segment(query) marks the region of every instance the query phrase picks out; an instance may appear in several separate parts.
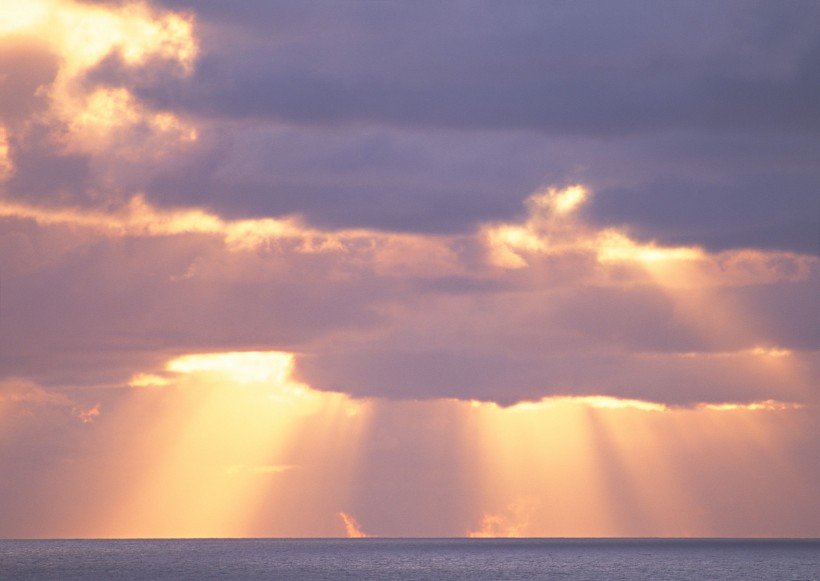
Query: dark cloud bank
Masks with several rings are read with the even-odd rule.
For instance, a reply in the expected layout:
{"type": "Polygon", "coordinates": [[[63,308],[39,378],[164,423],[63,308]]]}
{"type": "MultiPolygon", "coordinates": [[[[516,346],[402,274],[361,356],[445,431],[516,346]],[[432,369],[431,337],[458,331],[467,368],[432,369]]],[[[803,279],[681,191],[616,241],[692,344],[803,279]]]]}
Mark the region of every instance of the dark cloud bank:
{"type": "Polygon", "coordinates": [[[541,185],[584,181],[598,193],[588,216],[600,225],[626,225],[642,237],[668,243],[700,244],[712,249],[756,247],[812,252],[817,250],[820,135],[820,10],[813,2],[689,2],[672,6],[648,2],[385,3],[359,2],[166,3],[167,7],[196,11],[202,39],[202,54],[192,78],[172,81],[166,76],[126,70],[112,57],[89,77],[89,82],[126,83],[156,106],[235,124],[216,138],[218,157],[204,151],[183,166],[158,172],[144,185],[159,203],[205,203],[227,215],[242,216],[302,213],[313,223],[329,227],[360,226],[430,232],[468,231],[476,222],[515,217],[525,196],[541,185]],[[236,160],[241,154],[243,172],[236,172],[236,160]]]}

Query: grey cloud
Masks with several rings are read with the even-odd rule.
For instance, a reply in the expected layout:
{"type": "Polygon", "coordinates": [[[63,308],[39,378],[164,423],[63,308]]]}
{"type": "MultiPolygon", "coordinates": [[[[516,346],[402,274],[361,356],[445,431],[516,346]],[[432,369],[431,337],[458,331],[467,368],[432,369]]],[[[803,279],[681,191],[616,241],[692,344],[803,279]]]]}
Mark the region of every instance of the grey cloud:
{"type": "MultiPolygon", "coordinates": [[[[10,156],[15,171],[7,182],[0,185],[0,189],[7,197],[36,203],[42,205],[57,205],[68,202],[83,206],[96,205],[99,201],[99,197],[102,184],[95,180],[92,170],[92,160],[89,155],[65,152],[52,138],[47,127],[42,125],[36,125],[28,130],[25,136],[13,143],[10,156]]],[[[111,199],[112,190],[107,187],[107,200],[111,199]]]]}
{"type": "Polygon", "coordinates": [[[390,230],[432,232],[470,231],[480,222],[512,218],[522,213],[521,198],[541,185],[549,153],[516,136],[474,136],[469,139],[453,134],[421,135],[374,129],[336,133],[288,128],[260,128],[210,137],[217,144],[187,157],[175,164],[156,169],[145,185],[148,196],[158,204],[204,204],[229,218],[265,215],[302,214],[314,225],[330,228],[367,227],[390,230]]]}
{"type": "Polygon", "coordinates": [[[805,380],[787,380],[762,363],[745,361],[742,369],[729,353],[769,346],[796,350],[795,361],[811,355],[818,337],[805,312],[811,308],[817,271],[804,281],[697,290],[709,305],[733,305],[732,327],[712,320],[709,312],[693,313],[661,287],[625,278],[619,286],[597,286],[592,277],[601,268],[584,253],[534,261],[532,268],[509,274],[490,268],[467,241],[451,246],[467,270],[420,276],[399,267],[392,273],[380,273],[367,255],[351,247],[344,251],[305,255],[277,242],[254,251],[230,252],[217,237],[198,236],[98,238],[69,228],[38,227],[26,220],[6,220],[0,238],[3,279],[3,331],[0,335],[0,362],[4,377],[26,377],[45,385],[121,385],[134,373],[160,369],[164,361],[182,353],[245,350],[281,350],[299,353],[297,375],[316,388],[397,399],[452,397],[511,403],[554,395],[610,395],[681,404],[711,401],[805,398],[818,371],[806,366],[805,380]]]}
{"type": "Polygon", "coordinates": [[[764,248],[792,250],[808,254],[817,253],[820,230],[820,210],[816,187],[820,179],[817,172],[760,172],[750,166],[745,175],[737,176],[731,181],[706,181],[694,176],[669,176],[632,188],[615,188],[599,191],[586,213],[598,225],[627,227],[637,236],[671,245],[700,245],[712,250],[732,248],[764,248]]]}
{"type": "MultiPolygon", "coordinates": [[[[812,312],[817,307],[820,282],[820,271],[816,269],[811,277],[803,281],[762,286],[739,287],[732,294],[733,302],[746,312],[753,313],[758,325],[765,329],[767,339],[777,345],[787,345],[792,348],[810,351],[820,349],[820,327],[817,316],[812,316],[812,312]]],[[[819,367],[820,360],[815,358],[819,367]]]]}
{"type": "Polygon", "coordinates": [[[225,255],[220,242],[195,236],[184,242],[177,239],[103,239],[92,242],[69,231],[44,233],[26,224],[7,222],[3,229],[3,331],[0,340],[3,376],[31,377],[49,384],[115,383],[125,381],[129,375],[177,352],[265,348],[298,350],[302,344],[331,329],[350,326],[365,328],[377,319],[368,306],[382,292],[383,283],[371,280],[365,289],[359,281],[325,284],[326,277],[336,268],[325,257],[300,255],[278,258],[275,251],[263,257],[256,268],[225,255]],[[222,268],[237,273],[238,280],[224,279],[222,268]],[[14,261],[15,254],[27,249],[30,256],[14,261]]]}
{"type": "MultiPolygon", "coordinates": [[[[161,103],[214,115],[269,118],[307,124],[371,123],[468,129],[519,129],[561,134],[614,135],[660,131],[675,127],[697,127],[709,131],[734,128],[817,132],[817,53],[812,23],[820,21],[816,6],[794,2],[774,12],[769,5],[689,3],[672,8],[634,1],[626,4],[592,3],[518,3],[515,8],[478,4],[356,3],[303,9],[286,2],[259,10],[259,18],[270,24],[266,34],[231,35],[230,47],[207,50],[189,87],[146,86],[142,93],[161,103]],[[300,22],[299,33],[286,33],[276,19],[283,14],[300,22]],[[791,35],[769,22],[773,12],[789,25],[791,35]]],[[[234,18],[247,26],[242,9],[234,18]]]]}
{"type": "Polygon", "coordinates": [[[358,227],[427,232],[465,232],[486,221],[510,219],[520,214],[520,200],[542,185],[584,182],[597,192],[588,215],[598,225],[624,225],[643,238],[670,244],[698,244],[714,250],[749,246],[815,252],[818,213],[812,202],[820,176],[817,171],[820,68],[820,46],[815,33],[820,17],[816,3],[697,2],[661,7],[654,3],[517,3],[503,8],[493,3],[330,3],[265,2],[241,4],[169,2],[165,6],[196,11],[202,53],[192,77],[185,79],[167,71],[168,62],[128,68],[112,54],[85,81],[128,86],[152,105],[208,121],[195,151],[117,178],[130,189],[143,189],[156,204],[202,204],[230,217],[300,213],[311,223],[330,228],[358,227]]]}
{"type": "Polygon", "coordinates": [[[536,401],[548,396],[608,396],[658,402],[674,406],[688,406],[700,403],[747,402],[774,399],[813,401],[818,395],[805,391],[811,387],[808,381],[786,392],[781,384],[782,378],[759,367],[739,370],[737,360],[727,359],[651,358],[589,349],[572,352],[543,353],[539,356],[516,356],[509,353],[419,349],[414,351],[391,350],[353,351],[299,359],[297,376],[320,389],[343,391],[362,397],[415,398],[453,398],[492,401],[504,406],[526,401],[536,401]]]}
{"type": "MultiPolygon", "coordinates": [[[[814,321],[804,315],[811,300],[809,288],[816,285],[816,273],[810,281],[712,290],[711,305],[723,304],[735,307],[730,327],[716,320],[707,312],[689,312],[657,286],[612,288],[577,285],[562,292],[505,289],[489,295],[463,295],[460,302],[431,295],[415,299],[415,307],[387,324],[390,331],[376,344],[361,344],[352,339],[344,345],[329,345],[298,358],[297,375],[312,386],[367,396],[406,398],[448,397],[494,401],[503,405],[555,395],[607,395],[663,402],[670,405],[690,405],[700,402],[750,401],[770,399],[813,401],[819,396],[811,380],[818,375],[812,361],[818,345],[814,321]],[[795,350],[787,365],[803,374],[800,381],[786,375],[750,351],[771,345],[795,350]]],[[[554,280],[548,287],[561,287],[554,280]]]]}

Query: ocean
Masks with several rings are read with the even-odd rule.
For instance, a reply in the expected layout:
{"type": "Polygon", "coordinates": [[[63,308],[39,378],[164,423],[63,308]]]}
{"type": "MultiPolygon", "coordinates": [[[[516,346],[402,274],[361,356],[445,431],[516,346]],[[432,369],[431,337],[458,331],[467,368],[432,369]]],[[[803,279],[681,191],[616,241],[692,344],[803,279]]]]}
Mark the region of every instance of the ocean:
{"type": "Polygon", "coordinates": [[[560,580],[755,580],[820,580],[820,539],[368,539],[236,539],[167,540],[0,540],[0,579],[39,580],[111,579],[118,581],[139,580],[278,579],[291,581],[352,579],[495,580],[539,579],[560,580]]]}

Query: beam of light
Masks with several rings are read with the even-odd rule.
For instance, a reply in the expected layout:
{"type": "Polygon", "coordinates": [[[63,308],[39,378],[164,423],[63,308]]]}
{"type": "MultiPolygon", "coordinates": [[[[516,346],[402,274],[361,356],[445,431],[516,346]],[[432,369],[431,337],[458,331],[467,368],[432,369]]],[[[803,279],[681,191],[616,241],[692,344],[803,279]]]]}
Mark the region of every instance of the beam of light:
{"type": "MultiPolygon", "coordinates": [[[[99,535],[125,537],[158,536],[166,537],[253,536],[259,532],[260,508],[265,502],[273,503],[264,519],[268,536],[272,529],[285,536],[295,526],[293,522],[276,523],[276,511],[289,512],[274,505],[289,502],[276,496],[284,481],[293,480],[304,490],[304,480],[320,474],[324,482],[337,482],[340,490],[349,478],[343,473],[354,468],[358,432],[367,415],[367,405],[338,393],[318,392],[289,378],[294,356],[280,352],[233,352],[185,355],[169,361],[163,374],[139,374],[131,383],[135,388],[110,425],[139,426],[139,431],[127,436],[124,451],[140,468],[140,474],[119,495],[116,510],[98,520],[93,530],[99,535]],[[325,454],[347,457],[347,462],[328,473],[325,454]],[[321,426],[333,426],[329,431],[321,426]]],[[[335,528],[335,511],[324,514],[325,531],[335,528]]],[[[343,503],[346,491],[336,490],[336,502],[343,503]]],[[[99,442],[101,455],[111,455],[104,442],[99,442]]]]}
{"type": "MultiPolygon", "coordinates": [[[[528,202],[529,216],[520,223],[487,225],[482,231],[491,264],[506,269],[529,269],[536,275],[543,270],[548,277],[551,258],[576,255],[580,264],[584,258],[595,266],[578,275],[581,284],[629,288],[633,285],[644,285],[667,297],[673,309],[670,317],[673,324],[691,332],[703,346],[703,353],[693,355],[691,362],[671,361],[680,354],[659,353],[655,355],[670,369],[691,370],[702,368],[705,361],[713,370],[727,370],[709,359],[727,354],[747,366],[756,369],[775,386],[784,386],[783,398],[799,400],[807,398],[811,382],[798,357],[789,357],[786,350],[768,341],[768,331],[754,313],[744,312],[733,298],[733,289],[747,286],[808,280],[818,263],[816,257],[785,252],[769,252],[746,249],[711,253],[699,247],[670,247],[651,242],[642,242],[617,229],[594,229],[580,220],[573,211],[589,197],[571,188],[565,190],[550,190],[532,196],[528,202]]],[[[748,397],[757,399],[760,395],[750,391],[748,397]]]]}
{"type": "MultiPolygon", "coordinates": [[[[591,254],[604,269],[632,266],[650,274],[652,283],[682,288],[765,284],[770,282],[805,280],[817,258],[787,252],[741,249],[712,254],[697,246],[664,246],[651,241],[639,242],[625,232],[614,228],[594,229],[581,220],[575,211],[590,199],[589,193],[583,186],[577,185],[562,189],[551,188],[534,194],[527,200],[528,216],[523,222],[486,224],[480,229],[479,236],[488,249],[491,263],[503,268],[518,269],[530,266],[541,257],[571,254],[591,254]]],[[[616,280],[604,277],[600,282],[616,280]]]]}
{"type": "MultiPolygon", "coordinates": [[[[679,409],[652,402],[591,395],[573,398],[556,398],[502,409],[488,404],[462,404],[467,426],[476,428],[481,468],[474,481],[477,511],[467,533],[505,535],[729,534],[766,528],[720,528],[708,512],[735,511],[727,517],[744,524],[742,512],[758,515],[762,522],[773,512],[762,506],[779,488],[760,466],[770,466],[784,480],[783,489],[808,503],[810,490],[784,450],[789,420],[801,417],[799,404],[773,400],[726,402],[679,409]],[[742,508],[730,489],[741,489],[742,508]]],[[[108,501],[119,507],[92,531],[101,536],[241,536],[251,534],[339,534],[338,508],[346,506],[368,407],[341,394],[317,392],[290,379],[291,355],[272,352],[188,354],[171,361],[164,370],[149,370],[134,376],[129,400],[106,425],[113,438],[98,440],[100,456],[113,462],[115,455],[133,459],[139,470],[129,465],[129,493],[108,501]],[[280,528],[265,528],[263,521],[281,521],[280,528]]],[[[541,254],[584,251],[597,257],[600,269],[633,266],[669,292],[686,317],[696,318],[704,333],[713,334],[723,326],[740,337],[750,333],[739,312],[724,305],[709,308],[711,287],[751,279],[757,283],[801,277],[800,269],[779,268],[768,253],[747,254],[743,260],[710,255],[699,249],[677,251],[620,240],[615,247],[629,250],[607,255],[599,234],[550,213],[523,233],[544,242],[511,246],[524,265],[535,264],[541,254]],[[750,278],[740,276],[752,264],[750,278]]],[[[293,237],[298,251],[348,253],[388,272],[417,275],[424,270],[415,265],[429,247],[438,249],[446,266],[451,255],[444,239],[398,238],[367,232],[328,233],[301,229],[290,222],[228,221],[200,210],[160,211],[139,198],[120,213],[54,211],[4,204],[5,211],[49,224],[82,225],[116,235],[209,234],[248,242],[255,249],[264,239],[293,237]],[[407,250],[410,257],[403,265],[395,259],[407,250]]],[[[796,354],[751,335],[737,350],[645,355],[700,363],[701,357],[768,371],[788,387],[796,354]]],[[[102,407],[88,427],[104,423],[110,408],[102,407]]]]}
{"type": "Polygon", "coordinates": [[[346,508],[367,524],[367,533],[380,537],[440,537],[460,535],[471,517],[477,489],[482,485],[478,470],[481,450],[477,440],[478,432],[475,411],[471,403],[453,399],[417,399],[391,400],[377,399],[372,402],[367,433],[363,436],[359,464],[353,484],[356,496],[346,508]]]}
{"type": "Polygon", "coordinates": [[[809,275],[812,257],[800,257],[792,255],[785,259],[786,267],[771,266],[782,259],[761,253],[744,252],[741,257],[734,253],[728,252],[718,256],[709,256],[699,250],[690,254],[684,249],[669,249],[677,252],[663,259],[644,260],[639,253],[637,259],[643,271],[648,274],[653,284],[673,302],[677,320],[699,337],[706,350],[700,353],[680,353],[675,355],[691,358],[690,366],[702,365],[716,358],[734,359],[747,369],[758,369],[760,378],[767,377],[772,386],[777,386],[785,398],[805,399],[811,382],[801,372],[798,358],[792,357],[790,350],[768,343],[767,333],[753,313],[745,312],[724,288],[747,284],[766,284],[771,282],[799,280],[809,275]]]}
{"type": "MultiPolygon", "coordinates": [[[[467,536],[484,537],[525,536],[688,536],[767,534],[766,516],[786,508],[768,504],[775,489],[784,487],[797,497],[811,504],[811,483],[788,454],[790,436],[805,429],[801,406],[785,402],[767,401],[744,404],[720,404],[681,408],[614,398],[552,398],[505,408],[477,403],[472,406],[479,418],[482,447],[481,497],[473,527],[466,532],[467,536]],[[718,488],[709,483],[722,482],[718,488]]],[[[779,530],[787,530],[787,524],[778,523],[779,530]]]]}
{"type": "MultiPolygon", "coordinates": [[[[240,353],[197,354],[173,359],[160,374],[168,383],[134,387],[119,409],[80,406],[65,396],[20,383],[0,388],[0,413],[7,406],[61,409],[87,431],[84,448],[42,473],[40,495],[53,509],[46,529],[34,529],[34,535],[117,537],[152,536],[338,536],[364,532],[345,509],[358,496],[357,507],[377,523],[388,513],[409,509],[384,479],[364,490],[362,480],[373,479],[373,469],[356,461],[365,436],[373,447],[407,436],[407,426],[416,426],[406,446],[384,449],[390,467],[403,472],[407,490],[425,494],[442,492],[447,503],[466,501],[470,523],[460,530],[472,537],[790,535],[817,529],[789,527],[795,508],[816,506],[816,487],[791,454],[813,420],[800,405],[775,401],[671,407],[644,401],[595,396],[550,398],[504,408],[493,404],[455,400],[378,403],[386,413],[378,432],[362,433],[370,406],[333,393],[281,393],[287,354],[269,352],[270,369],[264,370],[265,351],[248,356],[248,373],[243,373],[240,353]],[[441,491],[438,478],[428,483],[418,469],[439,475],[452,471],[456,488],[441,491]],[[86,425],[76,413],[95,409],[102,412],[86,425]],[[418,464],[419,454],[417,448],[430,463],[418,464]],[[304,407],[302,397],[315,401],[304,407]]],[[[429,510],[436,505],[421,503],[426,519],[448,518],[451,526],[463,517],[429,510]]]]}
{"type": "Polygon", "coordinates": [[[542,405],[531,403],[503,409],[493,405],[481,404],[472,409],[478,417],[478,433],[481,465],[478,478],[480,515],[474,527],[466,535],[535,536],[590,536],[611,534],[616,531],[610,515],[610,508],[603,502],[605,489],[600,467],[592,462],[593,450],[583,405],[555,399],[545,400],[542,405]]]}
{"type": "Polygon", "coordinates": [[[360,525],[354,517],[344,512],[339,512],[338,515],[341,519],[345,528],[345,533],[347,538],[366,538],[370,536],[363,532],[360,525]]]}

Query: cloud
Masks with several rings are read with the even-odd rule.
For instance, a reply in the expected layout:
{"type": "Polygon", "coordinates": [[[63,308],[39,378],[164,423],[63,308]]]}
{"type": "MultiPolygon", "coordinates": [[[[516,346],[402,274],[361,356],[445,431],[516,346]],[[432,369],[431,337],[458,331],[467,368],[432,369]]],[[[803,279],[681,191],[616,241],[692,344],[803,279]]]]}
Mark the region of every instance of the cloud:
{"type": "Polygon", "coordinates": [[[804,313],[819,271],[811,252],[817,168],[811,164],[812,124],[794,129],[814,85],[816,53],[807,23],[816,15],[809,4],[777,9],[755,4],[741,27],[733,27],[738,5],[678,7],[674,16],[635,3],[618,10],[591,4],[552,6],[525,3],[500,15],[490,3],[468,11],[458,4],[426,7],[354,3],[326,12],[294,4],[250,5],[223,19],[224,6],[205,3],[186,12],[145,4],[50,3],[45,0],[5,23],[5,41],[28,66],[0,62],[15,88],[0,134],[2,253],[4,280],[3,372],[50,385],[125,385],[138,373],[161,378],[162,361],[187,353],[279,350],[296,354],[297,374],[313,386],[364,396],[482,399],[507,404],[554,395],[624,397],[675,405],[810,398],[817,335],[804,313]],[[753,87],[747,112],[710,119],[753,87]],[[631,14],[635,37],[614,32],[609,22],[631,14]],[[754,349],[788,349],[789,363],[774,364],[754,349]],[[772,94],[795,106],[795,119],[782,118],[772,94]],[[683,21],[705,34],[696,48],[683,21]],[[250,15],[274,19],[268,35],[250,15]]]}
{"type": "MultiPolygon", "coordinates": [[[[219,6],[195,4],[207,21],[233,20],[236,25],[224,29],[231,40],[209,52],[200,74],[181,99],[191,109],[218,115],[277,119],[281,121],[326,124],[368,122],[467,129],[523,129],[570,134],[618,134],[697,126],[705,129],[790,127],[797,130],[815,130],[801,122],[815,106],[812,95],[815,63],[810,24],[819,17],[815,7],[805,3],[774,10],[765,5],[691,3],[671,11],[641,1],[615,7],[596,2],[550,5],[528,2],[501,13],[492,4],[431,6],[428,2],[409,6],[355,3],[325,11],[286,4],[273,8],[257,5],[228,15],[219,6]],[[260,35],[252,18],[268,21],[267,35],[260,35]],[[700,39],[697,49],[691,46],[692,33],[700,39]],[[741,26],[736,25],[739,10],[746,16],[741,26]],[[251,52],[258,57],[250,61],[239,56],[251,52]],[[773,12],[781,21],[772,25],[773,12]]],[[[162,102],[169,102],[161,86],[147,92],[162,102]]]]}
{"type": "Polygon", "coordinates": [[[338,515],[343,521],[347,538],[365,538],[369,536],[362,531],[360,526],[354,517],[344,512],[339,512],[338,515]]]}
{"type": "MultiPolygon", "coordinates": [[[[672,245],[700,245],[712,250],[752,247],[809,252],[816,246],[816,212],[811,193],[820,179],[816,165],[818,53],[814,30],[820,16],[812,3],[688,3],[671,10],[640,1],[614,7],[594,1],[561,5],[523,2],[500,13],[492,3],[463,5],[349,3],[320,9],[295,3],[246,3],[241,9],[208,2],[165,2],[174,11],[141,9],[137,16],[151,15],[163,41],[148,49],[137,33],[84,63],[75,85],[90,105],[117,110],[116,146],[108,146],[85,189],[105,190],[103,201],[141,191],[155,205],[205,205],[227,218],[296,215],[321,228],[364,228],[453,234],[466,232],[486,221],[515,219],[526,193],[547,184],[587,183],[599,193],[588,213],[596,224],[631,228],[636,236],[672,245]],[[137,152],[152,158],[151,165],[128,162],[137,152]]],[[[74,136],[104,146],[97,133],[75,125],[74,136]]]]}
{"type": "Polygon", "coordinates": [[[663,241],[668,244],[699,244],[711,249],[754,248],[791,249],[807,254],[816,252],[818,232],[818,208],[814,189],[818,176],[811,170],[801,168],[792,173],[766,167],[767,162],[763,160],[758,168],[728,183],[722,179],[707,181],[693,177],[678,176],[660,180],[635,188],[618,188],[600,192],[587,214],[596,224],[629,227],[636,236],[663,241]]]}
{"type": "Polygon", "coordinates": [[[522,498],[509,506],[507,512],[503,514],[483,514],[481,524],[478,530],[468,532],[467,536],[473,538],[513,538],[535,536],[527,533],[529,525],[530,515],[534,510],[538,503],[534,498],[522,498]]]}
{"type": "Polygon", "coordinates": [[[0,32],[4,58],[0,60],[0,83],[9,84],[9,98],[0,111],[4,148],[5,183],[0,188],[3,197],[37,201],[44,205],[69,202],[89,206],[113,204],[124,191],[128,195],[129,176],[143,172],[145,162],[167,156],[197,140],[196,129],[170,112],[151,109],[124,87],[87,86],[83,81],[88,72],[114,54],[130,69],[144,70],[160,62],[171,77],[189,74],[197,51],[190,19],[182,15],[154,10],[144,3],[110,6],[38,0],[23,8],[7,9],[0,32]]]}
{"type": "Polygon", "coordinates": [[[20,261],[5,264],[14,284],[4,286],[4,300],[17,307],[4,320],[16,340],[4,349],[7,373],[28,375],[44,382],[126,383],[136,373],[156,375],[156,363],[169,355],[190,352],[277,349],[297,354],[296,374],[310,386],[367,397],[479,399],[507,404],[554,395],[605,395],[680,405],[776,399],[806,401],[811,391],[812,332],[803,315],[817,271],[817,259],[806,255],[745,250],[712,254],[699,247],[672,247],[640,242],[615,229],[598,229],[584,222],[582,209],[590,193],[578,187],[540,191],[530,198],[527,218],[519,222],[487,224],[469,236],[424,236],[361,230],[322,231],[295,220],[226,220],[197,208],[164,210],[138,198],[115,212],[2,205],[7,224],[5,246],[17,248],[20,261]],[[67,291],[55,296],[47,291],[60,278],[74,281],[67,291]],[[796,300],[785,301],[775,317],[763,315],[788,293],[796,300]],[[785,349],[791,354],[781,362],[770,360],[769,353],[785,349]],[[47,362],[31,359],[33,352],[50,352],[47,362]]]}

